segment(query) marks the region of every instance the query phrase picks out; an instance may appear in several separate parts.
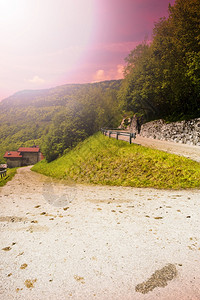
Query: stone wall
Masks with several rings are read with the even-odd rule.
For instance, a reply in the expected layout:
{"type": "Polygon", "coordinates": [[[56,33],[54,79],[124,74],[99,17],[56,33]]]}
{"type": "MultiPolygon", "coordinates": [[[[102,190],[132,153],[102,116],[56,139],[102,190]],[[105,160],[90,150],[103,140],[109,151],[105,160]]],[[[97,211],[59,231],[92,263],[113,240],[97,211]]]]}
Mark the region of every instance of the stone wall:
{"type": "MultiPolygon", "coordinates": [[[[175,141],[173,142],[188,144],[200,146],[200,118],[196,119],[195,119],[188,121],[175,122],[167,124],[162,120],[158,120],[146,123],[141,126],[140,136],[145,137],[162,140],[171,141],[175,141]]],[[[136,130],[132,129],[132,131],[136,132],[136,130]]]]}
{"type": "Polygon", "coordinates": [[[132,119],[128,117],[124,117],[121,122],[120,126],[117,128],[122,129],[130,130],[130,126],[132,121],[132,119]]]}

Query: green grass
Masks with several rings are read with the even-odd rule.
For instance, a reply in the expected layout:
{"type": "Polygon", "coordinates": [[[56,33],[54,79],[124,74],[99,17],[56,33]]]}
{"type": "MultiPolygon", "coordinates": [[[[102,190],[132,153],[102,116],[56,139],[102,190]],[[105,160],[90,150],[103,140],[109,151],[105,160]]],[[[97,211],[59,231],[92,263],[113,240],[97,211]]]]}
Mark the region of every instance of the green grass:
{"type": "Polygon", "coordinates": [[[200,188],[200,164],[189,159],[157,150],[129,143],[123,141],[119,141],[103,136],[100,132],[81,143],[63,156],[52,162],[48,163],[44,160],[34,166],[32,170],[49,176],[61,179],[72,179],[79,183],[87,183],[107,185],[142,187],[150,187],[162,189],[200,188]]]}
{"type": "Polygon", "coordinates": [[[6,176],[1,178],[0,176],[0,187],[4,186],[7,182],[11,180],[14,176],[16,174],[17,168],[12,168],[14,169],[7,169],[7,173],[6,176]]]}

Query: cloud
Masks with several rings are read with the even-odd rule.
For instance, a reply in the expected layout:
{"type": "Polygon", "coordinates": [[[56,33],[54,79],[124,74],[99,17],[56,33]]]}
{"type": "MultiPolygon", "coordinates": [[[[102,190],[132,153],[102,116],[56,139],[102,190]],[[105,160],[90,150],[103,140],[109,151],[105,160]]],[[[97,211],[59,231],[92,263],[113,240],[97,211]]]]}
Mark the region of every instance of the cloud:
{"type": "Polygon", "coordinates": [[[93,77],[93,82],[96,82],[108,80],[114,80],[121,79],[125,76],[123,76],[124,66],[121,64],[119,64],[113,69],[104,70],[102,69],[97,70],[93,77]]]}
{"type": "Polygon", "coordinates": [[[101,81],[107,80],[105,73],[105,71],[100,69],[101,70],[96,71],[95,75],[94,76],[94,81],[98,81],[96,82],[101,81]]]}
{"type": "Polygon", "coordinates": [[[123,42],[113,43],[109,43],[101,45],[99,46],[103,49],[110,52],[127,53],[134,49],[137,45],[141,43],[141,41],[136,41],[134,42],[123,42]]]}
{"type": "Polygon", "coordinates": [[[33,77],[34,78],[27,80],[31,83],[36,84],[42,84],[46,81],[45,80],[36,75],[33,77]]]}
{"type": "Polygon", "coordinates": [[[124,66],[120,64],[118,65],[117,66],[117,76],[116,74],[117,78],[115,79],[120,79],[124,77],[124,66]]]}

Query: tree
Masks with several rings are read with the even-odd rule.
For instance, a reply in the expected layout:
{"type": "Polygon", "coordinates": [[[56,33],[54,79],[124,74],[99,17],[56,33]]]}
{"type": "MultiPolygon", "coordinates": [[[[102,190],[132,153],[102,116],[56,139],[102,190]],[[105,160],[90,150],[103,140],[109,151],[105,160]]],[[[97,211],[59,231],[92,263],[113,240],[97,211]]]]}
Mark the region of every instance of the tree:
{"type": "Polygon", "coordinates": [[[153,40],[149,46],[145,42],[134,49],[125,60],[126,62],[125,75],[125,79],[119,94],[121,99],[125,102],[125,106],[128,110],[132,109],[134,113],[143,115],[146,121],[158,118],[168,118],[172,117],[179,118],[186,115],[195,116],[199,116],[200,99],[199,94],[199,76],[200,72],[199,67],[200,39],[200,2],[197,0],[176,0],[174,6],[169,6],[169,18],[161,18],[159,22],[155,24],[153,35],[153,40]]]}

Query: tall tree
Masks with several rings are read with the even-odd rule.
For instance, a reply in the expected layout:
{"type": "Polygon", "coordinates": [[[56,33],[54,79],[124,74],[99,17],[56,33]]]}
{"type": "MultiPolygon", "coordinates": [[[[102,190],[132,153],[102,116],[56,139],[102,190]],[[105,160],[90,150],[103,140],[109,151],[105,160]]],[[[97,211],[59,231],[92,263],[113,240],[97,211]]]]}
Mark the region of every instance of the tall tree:
{"type": "Polygon", "coordinates": [[[179,118],[183,115],[199,116],[200,112],[200,83],[199,78],[200,72],[199,68],[200,46],[200,0],[176,0],[174,6],[169,6],[169,18],[161,18],[159,22],[155,24],[152,41],[150,45],[144,43],[136,47],[129,55],[126,59],[125,78],[120,93],[120,97],[125,101],[127,110],[133,109],[134,113],[143,114],[147,120],[163,117],[169,118],[171,116],[179,118]]]}

